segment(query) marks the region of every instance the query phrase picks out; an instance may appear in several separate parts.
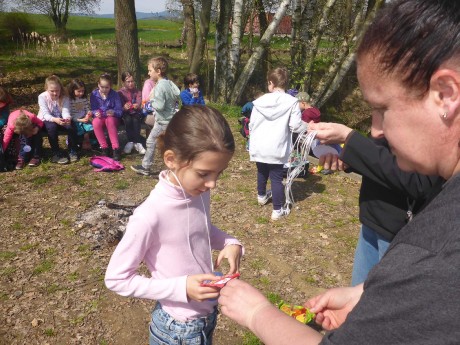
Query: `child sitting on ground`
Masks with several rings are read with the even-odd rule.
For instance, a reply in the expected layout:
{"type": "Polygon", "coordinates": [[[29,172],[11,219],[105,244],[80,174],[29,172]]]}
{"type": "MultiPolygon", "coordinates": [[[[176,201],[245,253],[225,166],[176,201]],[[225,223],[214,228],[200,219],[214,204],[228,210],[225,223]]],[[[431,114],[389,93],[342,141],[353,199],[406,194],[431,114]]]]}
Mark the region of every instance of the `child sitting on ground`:
{"type": "Polygon", "coordinates": [[[123,72],[121,75],[121,79],[123,83],[123,87],[118,92],[122,103],[123,111],[123,120],[125,127],[128,141],[124,148],[124,153],[130,154],[133,148],[140,154],[145,154],[145,150],[141,142],[142,138],[140,133],[143,116],[142,113],[142,106],[141,91],[137,89],[133,77],[130,72],[123,72]]]}
{"type": "Polygon", "coordinates": [[[312,106],[311,103],[311,98],[309,94],[305,92],[299,92],[296,96],[296,97],[299,101],[299,106],[302,112],[302,121],[308,123],[312,121],[316,123],[320,122],[320,110],[317,108],[312,106]]]}
{"type": "Polygon", "coordinates": [[[12,103],[12,99],[8,92],[4,88],[0,86],[0,134],[3,127],[7,124],[8,118],[10,111],[9,107],[12,103]]]}
{"type": "Polygon", "coordinates": [[[256,162],[257,168],[257,180],[258,204],[265,205],[273,196],[273,208],[271,219],[276,220],[288,215],[290,211],[289,207],[284,207],[285,201],[284,187],[282,183],[284,172],[284,164],[288,163],[292,148],[291,132],[300,132],[306,129],[307,125],[302,120],[298,100],[285,92],[288,82],[288,72],[286,68],[277,68],[267,72],[268,90],[270,92],[253,101],[254,106],[251,115],[251,120],[249,125],[251,142],[249,148],[250,160],[256,162]],[[271,190],[266,190],[268,178],[271,182],[271,190]]]}
{"type": "Polygon", "coordinates": [[[235,149],[234,139],[227,121],[217,110],[202,106],[184,106],[172,119],[165,131],[158,138],[158,145],[167,168],[159,174],[159,181],[144,203],[139,206],[129,220],[125,234],[112,255],[105,276],[105,286],[121,295],[158,301],[151,315],[149,344],[211,344],[217,320],[219,288],[201,285],[208,280],[220,279],[213,272],[225,258],[229,262],[228,274],[237,273],[243,250],[241,242],[212,225],[210,211],[211,189],[215,188],[219,177],[227,167],[235,149]],[[146,265],[152,277],[146,277],[139,273],[139,267],[143,261],[146,265]],[[220,250],[214,265],[212,250],[220,250]]]}
{"type": "Polygon", "coordinates": [[[156,57],[149,60],[148,66],[149,74],[152,80],[156,82],[155,91],[150,93],[152,98],[151,105],[155,112],[155,123],[147,139],[146,144],[147,149],[141,165],[130,166],[132,170],[139,174],[146,175],[150,175],[150,169],[153,164],[156,144],[156,141],[160,134],[166,130],[166,127],[173,117],[176,111],[176,103],[181,90],[171,81],[167,79],[168,61],[162,57],[156,57]]]}
{"type": "Polygon", "coordinates": [[[70,99],[66,96],[65,91],[60,80],[55,74],[45,79],[45,92],[41,93],[38,97],[39,110],[38,117],[42,120],[47,131],[49,143],[53,154],[50,162],[61,164],[65,164],[69,163],[69,159],[66,154],[62,154],[60,150],[58,138],[58,130],[65,131],[68,136],[69,155],[71,163],[78,161],[77,148],[77,142],[76,131],[71,124],[70,105],[70,99]]]}
{"type": "Polygon", "coordinates": [[[19,136],[20,142],[21,144],[19,154],[15,168],[17,170],[23,169],[30,155],[32,157],[29,162],[28,166],[35,167],[41,163],[42,137],[39,132],[42,127],[43,129],[44,123],[36,115],[24,109],[20,109],[12,112],[9,117],[3,138],[2,147],[4,152],[14,136],[19,136]]]}
{"type": "Polygon", "coordinates": [[[200,84],[198,75],[194,73],[188,73],[184,79],[184,90],[180,93],[180,97],[183,105],[197,105],[195,104],[206,105],[200,89],[199,88],[200,84]]]}
{"type": "Polygon", "coordinates": [[[73,125],[76,129],[77,136],[83,137],[82,146],[83,149],[90,149],[91,146],[89,134],[94,131],[91,122],[92,118],[92,114],[89,107],[89,102],[87,96],[86,87],[84,82],[78,79],[73,79],[69,84],[67,88],[70,100],[70,111],[73,125]]]}
{"type": "Polygon", "coordinates": [[[101,148],[103,156],[109,156],[108,144],[104,133],[104,129],[107,129],[112,147],[113,155],[113,159],[117,160],[121,160],[121,153],[119,147],[118,131],[117,130],[122,114],[122,107],[120,98],[118,93],[112,89],[112,79],[110,75],[106,73],[100,75],[97,88],[93,90],[90,96],[90,104],[93,117],[92,123],[94,128],[94,132],[101,148]]]}

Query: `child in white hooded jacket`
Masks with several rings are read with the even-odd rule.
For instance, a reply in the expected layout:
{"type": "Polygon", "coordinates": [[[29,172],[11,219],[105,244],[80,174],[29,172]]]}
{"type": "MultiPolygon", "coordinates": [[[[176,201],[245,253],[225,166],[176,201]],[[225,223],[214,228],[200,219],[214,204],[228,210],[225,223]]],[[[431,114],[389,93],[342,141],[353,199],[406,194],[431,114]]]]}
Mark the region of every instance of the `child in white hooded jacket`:
{"type": "Polygon", "coordinates": [[[267,72],[268,92],[253,102],[254,106],[251,115],[251,120],[249,126],[251,140],[249,148],[250,160],[256,162],[257,168],[257,178],[258,204],[265,205],[272,197],[273,203],[272,220],[277,220],[289,214],[290,210],[283,207],[285,202],[284,189],[282,182],[283,178],[283,167],[288,161],[292,148],[292,132],[300,132],[306,129],[306,125],[301,119],[301,114],[297,99],[285,92],[288,82],[288,72],[286,68],[276,68],[267,72]],[[267,182],[269,178],[271,182],[271,190],[267,190],[267,182]]]}

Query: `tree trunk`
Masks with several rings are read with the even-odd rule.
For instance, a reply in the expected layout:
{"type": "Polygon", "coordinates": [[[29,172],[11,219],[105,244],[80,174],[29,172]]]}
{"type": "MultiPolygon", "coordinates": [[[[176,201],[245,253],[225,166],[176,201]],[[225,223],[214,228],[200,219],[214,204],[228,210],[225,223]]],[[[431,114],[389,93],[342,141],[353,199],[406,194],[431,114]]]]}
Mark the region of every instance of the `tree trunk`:
{"type": "Polygon", "coordinates": [[[207,41],[207,36],[209,32],[209,27],[211,12],[212,4],[212,0],[202,0],[202,7],[200,15],[200,34],[196,42],[193,55],[192,62],[190,66],[190,72],[199,74],[200,69],[203,61],[204,51],[207,41]]]}
{"type": "Polygon", "coordinates": [[[68,22],[70,0],[50,0],[51,18],[56,29],[58,33],[64,33],[66,28],[67,20],[68,22]]]}
{"type": "Polygon", "coordinates": [[[229,53],[229,68],[230,66],[229,81],[231,86],[236,78],[236,76],[238,67],[240,59],[240,54],[242,23],[242,18],[243,0],[235,0],[234,5],[233,11],[232,32],[231,41],[231,45],[229,53]]]}
{"type": "Polygon", "coordinates": [[[128,71],[133,75],[137,87],[141,88],[140,66],[136,16],[135,9],[135,4],[134,0],[115,0],[115,19],[116,39],[118,74],[118,85],[121,85],[121,73],[128,71]]]}
{"type": "Polygon", "coordinates": [[[270,43],[270,41],[277,29],[282,18],[285,14],[287,10],[290,0],[282,0],[274,17],[272,21],[263,35],[258,46],[247,62],[234,87],[231,97],[231,104],[237,104],[240,100],[249,80],[252,75],[256,65],[260,60],[263,54],[266,50],[270,43]]]}
{"type": "MultiPolygon", "coordinates": [[[[267,31],[268,25],[268,21],[263,2],[263,0],[256,0],[256,6],[259,23],[259,36],[262,40],[263,33],[267,31]]],[[[261,56],[259,60],[260,62],[258,65],[258,72],[265,78],[268,71],[268,63],[269,47],[268,45],[264,51],[263,51],[261,56]]]]}
{"type": "Polygon", "coordinates": [[[298,52],[300,49],[301,42],[299,38],[301,29],[301,20],[302,0],[293,0],[292,9],[292,18],[291,39],[290,48],[291,66],[295,66],[296,59],[298,52]]]}
{"type": "Polygon", "coordinates": [[[229,70],[228,63],[228,34],[229,28],[228,24],[231,16],[231,1],[225,0],[219,0],[218,5],[218,9],[219,16],[216,25],[216,31],[215,42],[216,54],[214,70],[213,101],[223,100],[228,101],[230,84],[228,82],[229,78],[228,74],[229,70]]]}
{"type": "Polygon", "coordinates": [[[337,0],[327,0],[322,12],[322,16],[316,31],[315,36],[310,44],[311,48],[308,52],[306,59],[307,63],[304,70],[304,78],[301,83],[306,86],[306,90],[311,91],[312,76],[314,60],[316,56],[321,38],[327,24],[329,14],[336,1],[337,0]]]}
{"type": "Polygon", "coordinates": [[[186,44],[188,64],[191,65],[194,53],[194,49],[196,44],[196,35],[195,16],[193,2],[193,0],[181,0],[182,5],[183,9],[184,22],[185,44],[186,44]]]}

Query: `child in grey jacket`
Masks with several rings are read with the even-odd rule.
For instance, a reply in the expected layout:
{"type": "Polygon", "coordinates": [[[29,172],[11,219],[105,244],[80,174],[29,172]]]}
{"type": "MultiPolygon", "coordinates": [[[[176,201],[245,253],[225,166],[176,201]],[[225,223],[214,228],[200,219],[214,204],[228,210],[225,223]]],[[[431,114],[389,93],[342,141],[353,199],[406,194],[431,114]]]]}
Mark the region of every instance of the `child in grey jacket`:
{"type": "Polygon", "coordinates": [[[149,60],[148,67],[148,73],[150,77],[156,84],[150,95],[150,101],[155,113],[155,123],[146,141],[146,152],[140,165],[131,166],[132,170],[139,174],[146,175],[150,175],[150,169],[153,163],[157,138],[161,133],[165,131],[168,124],[177,110],[176,104],[179,100],[180,90],[172,81],[168,80],[166,76],[168,68],[168,61],[162,57],[156,57],[149,60]]]}

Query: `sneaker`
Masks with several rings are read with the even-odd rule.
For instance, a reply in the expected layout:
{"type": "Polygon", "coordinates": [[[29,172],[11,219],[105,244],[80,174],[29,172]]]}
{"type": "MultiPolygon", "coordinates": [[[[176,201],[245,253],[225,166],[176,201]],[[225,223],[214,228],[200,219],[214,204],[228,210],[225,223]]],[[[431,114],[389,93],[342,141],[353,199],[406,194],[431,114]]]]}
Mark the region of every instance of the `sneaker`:
{"type": "Polygon", "coordinates": [[[78,157],[77,153],[73,152],[72,151],[69,155],[70,159],[70,162],[75,163],[73,162],[77,162],[79,158],[78,157]]]}
{"type": "Polygon", "coordinates": [[[281,218],[289,215],[290,213],[290,209],[288,208],[282,208],[279,210],[273,210],[272,212],[271,219],[275,221],[280,219],[281,218]]]}
{"type": "Polygon", "coordinates": [[[41,161],[42,160],[38,157],[33,157],[29,162],[28,166],[29,165],[31,167],[35,167],[39,165],[40,165],[41,161]]]}
{"type": "MultiPolygon", "coordinates": [[[[131,153],[134,146],[134,143],[132,142],[128,142],[125,146],[123,151],[125,152],[123,153],[129,154],[131,153]]],[[[137,146],[136,149],[137,151],[137,146]]]]}
{"type": "Polygon", "coordinates": [[[263,206],[264,205],[268,203],[268,202],[272,197],[272,191],[270,190],[268,190],[264,196],[262,196],[258,195],[257,200],[259,205],[263,206]]]}
{"type": "Polygon", "coordinates": [[[19,158],[15,167],[15,170],[22,170],[24,168],[25,164],[25,163],[24,159],[20,158],[19,158]]]}
{"type": "Polygon", "coordinates": [[[113,159],[117,161],[120,161],[121,160],[121,156],[120,149],[116,148],[118,149],[113,149],[113,159]]]}
{"type": "Polygon", "coordinates": [[[62,164],[67,164],[69,163],[69,159],[66,157],[61,157],[61,156],[56,154],[51,158],[51,162],[53,163],[62,164]]]}
{"type": "Polygon", "coordinates": [[[131,166],[131,169],[137,173],[140,174],[148,176],[151,174],[149,169],[144,168],[142,165],[134,165],[136,166],[131,166]]]}
{"type": "Polygon", "coordinates": [[[141,143],[136,143],[134,146],[135,150],[140,154],[145,154],[146,150],[145,149],[141,143]]]}

